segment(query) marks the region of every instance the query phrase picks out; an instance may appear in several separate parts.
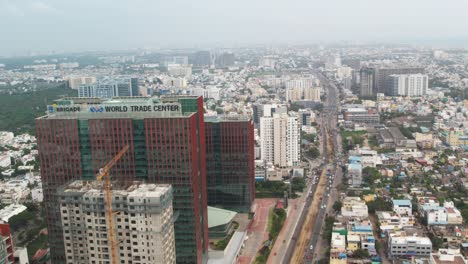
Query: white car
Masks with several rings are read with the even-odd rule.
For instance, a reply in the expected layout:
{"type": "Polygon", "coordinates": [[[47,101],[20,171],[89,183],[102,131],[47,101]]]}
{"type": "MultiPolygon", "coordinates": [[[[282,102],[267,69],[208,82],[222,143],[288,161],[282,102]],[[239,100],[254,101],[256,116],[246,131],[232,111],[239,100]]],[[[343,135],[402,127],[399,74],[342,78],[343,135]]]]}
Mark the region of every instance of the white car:
{"type": "Polygon", "coordinates": [[[313,250],[313,245],[310,245],[310,250],[313,250]]]}

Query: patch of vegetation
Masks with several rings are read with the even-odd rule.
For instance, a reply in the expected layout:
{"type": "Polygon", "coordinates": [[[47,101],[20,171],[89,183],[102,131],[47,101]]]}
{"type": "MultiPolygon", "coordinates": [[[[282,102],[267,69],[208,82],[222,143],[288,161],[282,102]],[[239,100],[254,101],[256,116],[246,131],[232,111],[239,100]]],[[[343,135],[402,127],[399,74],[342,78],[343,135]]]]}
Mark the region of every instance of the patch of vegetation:
{"type": "Polygon", "coordinates": [[[392,211],[393,209],[393,207],[391,203],[387,201],[380,197],[378,197],[373,201],[367,202],[368,209],[369,213],[375,214],[374,213],[377,211],[392,211]]]}
{"type": "Polygon", "coordinates": [[[342,140],[343,149],[347,150],[348,151],[354,148],[355,145],[362,145],[364,141],[364,135],[368,132],[364,131],[347,131],[343,129],[340,132],[342,140]]]}
{"type": "Polygon", "coordinates": [[[30,243],[27,247],[28,254],[30,260],[35,255],[38,250],[47,248],[48,244],[48,236],[44,234],[40,234],[37,238],[30,243]]]}
{"type": "Polygon", "coordinates": [[[285,183],[280,181],[265,181],[263,182],[256,182],[256,197],[261,198],[280,198],[284,197],[284,192],[287,191],[287,187],[285,183]]]}
{"type": "Polygon", "coordinates": [[[343,204],[342,203],[341,201],[335,201],[334,205],[333,203],[333,208],[336,212],[340,212],[343,204]]]}
{"type": "Polygon", "coordinates": [[[35,134],[35,118],[44,115],[46,109],[46,105],[53,103],[53,101],[63,96],[77,96],[77,90],[65,89],[61,84],[59,87],[43,90],[19,94],[5,95],[0,96],[0,130],[12,131],[18,133],[26,132],[31,134],[35,134]],[[16,132],[12,130],[16,128],[16,132]]]}
{"type": "Polygon", "coordinates": [[[315,159],[319,157],[320,156],[320,152],[318,148],[314,147],[313,147],[309,149],[304,153],[307,157],[308,157],[312,159],[315,159]]]}
{"type": "Polygon", "coordinates": [[[268,224],[269,236],[269,240],[265,241],[263,246],[256,258],[254,263],[258,264],[262,264],[266,263],[269,255],[276,239],[283,226],[286,219],[286,211],[283,209],[274,209],[270,211],[268,224]]]}
{"type": "Polygon", "coordinates": [[[323,233],[322,235],[323,239],[327,240],[329,242],[331,241],[332,231],[333,231],[333,227],[335,220],[336,219],[332,216],[327,216],[325,220],[325,224],[323,233]]]}
{"type": "Polygon", "coordinates": [[[302,192],[305,187],[306,187],[305,180],[303,177],[294,177],[291,181],[291,190],[293,193],[294,194],[297,192],[302,192]]]}
{"type": "Polygon", "coordinates": [[[353,257],[356,258],[361,259],[368,258],[369,256],[369,252],[367,250],[363,249],[358,249],[353,252],[353,257]]]}
{"type": "Polygon", "coordinates": [[[362,171],[363,180],[366,185],[370,187],[374,187],[372,186],[374,185],[376,180],[380,179],[380,173],[376,168],[370,167],[365,167],[362,171]]]}
{"type": "Polygon", "coordinates": [[[314,142],[316,137],[316,135],[314,134],[309,134],[303,133],[302,136],[302,138],[310,142],[314,142]]]}

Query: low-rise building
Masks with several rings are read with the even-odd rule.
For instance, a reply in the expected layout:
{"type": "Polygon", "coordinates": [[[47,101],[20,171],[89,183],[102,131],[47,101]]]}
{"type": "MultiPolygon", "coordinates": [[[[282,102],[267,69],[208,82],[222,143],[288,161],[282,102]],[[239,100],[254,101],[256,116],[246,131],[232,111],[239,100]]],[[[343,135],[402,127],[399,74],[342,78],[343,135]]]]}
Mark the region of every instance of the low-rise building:
{"type": "Polygon", "coordinates": [[[346,217],[352,217],[367,218],[368,216],[368,208],[365,202],[358,197],[346,197],[343,201],[343,205],[341,210],[341,214],[346,217]]]}
{"type": "Polygon", "coordinates": [[[388,250],[389,258],[392,259],[404,257],[430,257],[432,250],[432,243],[430,239],[426,237],[410,236],[406,236],[390,235],[388,242],[388,250]]]}
{"type": "Polygon", "coordinates": [[[401,215],[412,215],[412,204],[410,200],[402,200],[392,199],[393,209],[393,211],[401,215]]]}
{"type": "Polygon", "coordinates": [[[330,251],[330,264],[345,264],[347,263],[346,244],[346,236],[342,235],[338,233],[332,233],[330,251]]]}
{"type": "Polygon", "coordinates": [[[412,227],[416,223],[415,218],[413,215],[401,215],[397,213],[393,212],[381,211],[377,211],[376,214],[380,224],[380,229],[383,231],[395,231],[403,229],[405,227],[412,227]]]}

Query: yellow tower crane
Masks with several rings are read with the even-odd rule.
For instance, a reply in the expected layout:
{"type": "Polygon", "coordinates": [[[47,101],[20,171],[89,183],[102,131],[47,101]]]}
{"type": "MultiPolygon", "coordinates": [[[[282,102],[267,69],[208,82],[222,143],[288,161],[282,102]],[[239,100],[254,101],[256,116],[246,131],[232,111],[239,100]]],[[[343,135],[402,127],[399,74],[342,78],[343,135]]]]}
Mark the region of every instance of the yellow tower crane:
{"type": "Polygon", "coordinates": [[[110,178],[109,171],[126,152],[129,148],[129,145],[125,145],[123,149],[119,151],[119,153],[115,156],[102,168],[100,170],[96,177],[97,180],[102,182],[104,180],[106,195],[106,212],[108,221],[108,225],[107,229],[108,233],[109,241],[111,248],[111,255],[112,259],[111,264],[117,264],[117,254],[116,249],[117,245],[115,237],[113,216],[112,201],[111,179],[110,178]]]}

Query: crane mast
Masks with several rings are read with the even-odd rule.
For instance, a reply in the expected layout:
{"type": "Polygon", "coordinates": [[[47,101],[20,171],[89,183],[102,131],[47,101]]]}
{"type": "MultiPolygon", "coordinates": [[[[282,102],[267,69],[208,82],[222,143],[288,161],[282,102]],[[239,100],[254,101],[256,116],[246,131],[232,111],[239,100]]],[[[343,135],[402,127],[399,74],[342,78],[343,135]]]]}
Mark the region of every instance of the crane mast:
{"type": "Polygon", "coordinates": [[[117,264],[117,254],[116,250],[117,244],[115,237],[114,222],[113,217],[112,200],[112,196],[111,181],[109,171],[126,152],[129,148],[129,145],[125,145],[119,152],[119,153],[112,158],[104,167],[100,169],[99,173],[96,175],[96,179],[101,182],[104,180],[104,184],[106,195],[106,207],[107,223],[108,227],[107,228],[110,246],[111,246],[111,252],[112,264],[117,264]]]}

